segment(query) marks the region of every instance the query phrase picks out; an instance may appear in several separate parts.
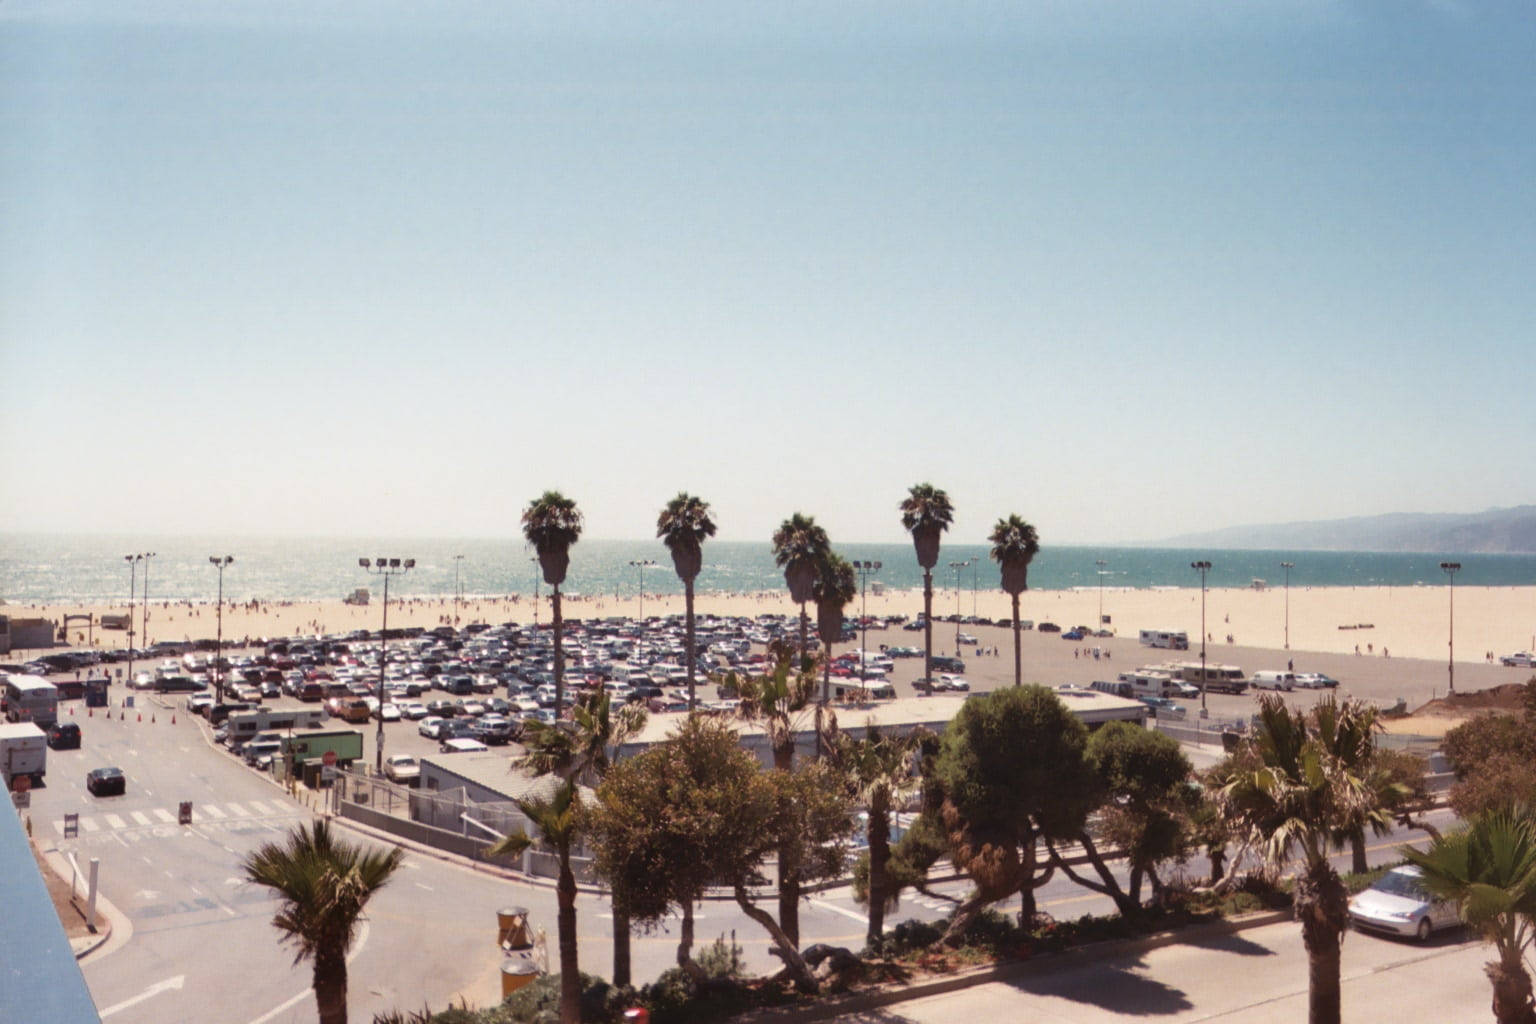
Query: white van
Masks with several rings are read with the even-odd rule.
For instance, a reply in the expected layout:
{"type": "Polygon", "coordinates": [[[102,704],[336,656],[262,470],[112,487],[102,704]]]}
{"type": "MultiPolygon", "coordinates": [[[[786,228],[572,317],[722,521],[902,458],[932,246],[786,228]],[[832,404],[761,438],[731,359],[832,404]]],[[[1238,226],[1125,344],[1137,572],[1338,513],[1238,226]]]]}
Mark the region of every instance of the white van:
{"type": "Polygon", "coordinates": [[[1251,679],[1253,687],[1260,690],[1265,689],[1280,691],[1292,691],[1295,686],[1295,675],[1288,671],[1272,671],[1264,670],[1255,672],[1251,679]]]}

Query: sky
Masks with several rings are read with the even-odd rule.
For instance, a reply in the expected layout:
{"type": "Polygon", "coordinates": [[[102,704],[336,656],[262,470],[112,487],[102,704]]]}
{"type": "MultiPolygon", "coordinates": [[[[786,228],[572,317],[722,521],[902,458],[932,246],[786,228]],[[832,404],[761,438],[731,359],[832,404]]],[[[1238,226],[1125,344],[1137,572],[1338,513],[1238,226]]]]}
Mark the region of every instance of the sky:
{"type": "Polygon", "coordinates": [[[711,501],[722,539],[763,540],[793,511],[814,515],[836,542],[902,540],[897,505],[912,484],[932,481],[955,502],[954,542],[982,542],[996,519],[1018,512],[1050,543],[1130,543],[1225,526],[1401,512],[1467,512],[1531,502],[1536,429],[1536,4],[1295,0],[782,3],[54,2],[7,1],[0,15],[0,529],[15,531],[514,537],[522,507],[548,488],[577,500],[590,538],[647,538],[665,501],[682,489],[711,501]]]}

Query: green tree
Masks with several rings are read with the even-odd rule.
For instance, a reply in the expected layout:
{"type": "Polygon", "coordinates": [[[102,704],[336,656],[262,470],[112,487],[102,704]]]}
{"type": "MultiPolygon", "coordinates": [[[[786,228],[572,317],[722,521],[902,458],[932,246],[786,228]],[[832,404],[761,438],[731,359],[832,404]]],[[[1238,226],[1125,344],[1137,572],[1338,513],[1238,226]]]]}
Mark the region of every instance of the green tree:
{"type": "MultiPolygon", "coordinates": [[[[611,769],[615,752],[643,730],[647,717],[645,710],[638,705],[626,704],[614,709],[608,693],[598,691],[578,697],[571,705],[571,719],[548,723],[530,720],[525,724],[522,741],[526,752],[512,762],[516,768],[539,775],[556,775],[564,782],[593,784],[606,777],[611,769]]],[[[616,894],[613,902],[614,984],[621,986],[631,984],[631,931],[629,918],[616,894]]]]}
{"type": "Polygon", "coordinates": [[[922,779],[915,769],[918,753],[928,732],[920,729],[900,735],[882,733],[872,719],[866,724],[864,737],[857,739],[840,733],[832,746],[834,763],[842,772],[857,801],[867,812],[868,870],[864,898],[869,910],[867,940],[870,948],[877,948],[882,941],[884,917],[897,898],[890,877],[890,832],[892,815],[921,787],[922,779]]]}
{"type": "MultiPolygon", "coordinates": [[[[557,785],[551,797],[532,796],[516,800],[516,805],[537,832],[537,839],[555,852],[558,863],[557,887],[557,922],[561,983],[561,1024],[580,1024],[581,979],[579,973],[576,899],[577,889],[571,865],[572,852],[581,832],[581,801],[575,783],[564,781],[557,785]]],[[[490,856],[519,856],[537,841],[526,832],[521,830],[505,836],[486,850],[490,856]]]]}
{"type": "Polygon", "coordinates": [[[526,540],[535,548],[545,581],[552,586],[552,607],[556,698],[555,713],[557,718],[563,714],[564,700],[563,620],[560,586],[564,582],[569,563],[569,549],[578,539],[582,530],[582,516],[573,500],[556,491],[547,491],[538,498],[531,501],[522,514],[522,525],[526,540]]]}
{"type": "Polygon", "coordinates": [[[924,626],[925,648],[924,678],[932,680],[932,570],[937,563],[940,544],[940,536],[953,522],[953,507],[947,493],[926,482],[911,486],[908,495],[899,505],[902,525],[911,535],[915,546],[917,561],[924,571],[924,626]]]}
{"type": "Polygon", "coordinates": [[[826,704],[830,698],[830,668],[833,658],[833,645],[841,640],[844,608],[857,596],[857,583],[855,573],[850,563],[834,552],[828,551],[818,567],[818,574],[811,593],[817,606],[818,635],[824,646],[822,704],[826,704]]]}
{"type": "Polygon", "coordinates": [[[681,492],[665,506],[658,519],[657,537],[663,540],[671,554],[677,574],[685,586],[686,667],[690,712],[696,710],[695,673],[696,651],[694,605],[694,583],[701,569],[703,541],[715,535],[717,527],[710,515],[710,504],[695,496],[681,492]]]}
{"type": "Polygon", "coordinates": [[[1217,793],[1222,813],[1229,825],[1254,837],[1270,864],[1278,869],[1297,857],[1302,861],[1293,896],[1309,960],[1309,1021],[1313,1024],[1337,1024],[1340,1018],[1340,948],[1348,919],[1348,893],[1329,859],[1358,827],[1384,827],[1391,815],[1379,802],[1380,794],[1358,770],[1366,761],[1357,748],[1373,743],[1376,711],[1358,701],[1337,702],[1330,694],[1309,714],[1287,709],[1280,695],[1262,694],[1256,732],[1252,740],[1259,768],[1236,771],[1217,793]]]}
{"type": "Polygon", "coordinates": [[[1494,946],[1498,957],[1484,967],[1493,989],[1492,1010],[1498,1024],[1536,1024],[1536,1014],[1531,979],[1524,966],[1523,957],[1532,940],[1536,909],[1536,823],[1526,807],[1483,812],[1473,817],[1465,827],[1435,839],[1426,852],[1403,846],[1404,857],[1421,868],[1426,889],[1441,898],[1459,901],[1461,919],[1486,942],[1494,946]]]}
{"type": "Polygon", "coordinates": [[[1022,665],[1020,615],[1020,594],[1027,589],[1027,574],[1029,566],[1039,549],[1038,538],[1035,528],[1014,514],[997,522],[989,536],[991,558],[999,564],[1002,589],[1010,595],[1011,600],[1014,652],[1015,686],[1022,686],[1022,665]]]}
{"type": "Polygon", "coordinates": [[[1088,815],[1099,804],[1100,786],[1086,757],[1087,729],[1048,688],[1031,685],[1002,690],[965,702],[942,736],[923,816],[935,816],[947,839],[953,864],[971,878],[976,888],[956,912],[944,940],[956,944],[983,908],[1018,891],[1023,897],[1022,921],[1031,924],[1035,913],[1034,890],[1047,881],[1055,868],[1041,864],[1040,841],[1079,838],[1088,815]]]}
{"type": "Polygon", "coordinates": [[[816,581],[821,563],[831,548],[825,530],[816,524],[813,517],[796,512],[788,519],[784,520],[774,534],[772,540],[775,562],[783,571],[793,601],[800,605],[799,634],[799,655],[803,669],[808,653],[808,620],[806,605],[812,598],[812,589],[816,581]]]}
{"type": "Polygon", "coordinates": [[[283,843],[266,843],[242,859],[241,868],[247,880],[275,891],[282,902],[272,922],[296,948],[295,962],[313,961],[312,982],[321,1024],[347,1024],[347,954],[355,937],[357,925],[370,898],[388,882],[403,861],[404,853],[399,847],[387,851],[367,850],[336,838],[327,821],[293,827],[283,843]]]}
{"type": "Polygon", "coordinates": [[[1441,748],[1457,778],[1449,795],[1450,805],[1464,820],[1482,812],[1508,808],[1515,805],[1536,806],[1536,715],[1528,709],[1519,714],[1495,714],[1476,717],[1446,732],[1441,748]]]}

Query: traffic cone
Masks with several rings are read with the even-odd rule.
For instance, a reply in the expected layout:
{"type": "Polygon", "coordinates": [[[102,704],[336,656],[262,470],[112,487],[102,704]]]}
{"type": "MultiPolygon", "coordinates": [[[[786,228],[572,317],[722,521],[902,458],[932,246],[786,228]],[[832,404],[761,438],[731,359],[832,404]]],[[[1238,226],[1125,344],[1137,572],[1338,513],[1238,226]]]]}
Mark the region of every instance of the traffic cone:
{"type": "Polygon", "coordinates": [[[173,713],[172,721],[171,719],[171,724],[174,725],[176,724],[176,717],[173,713]]]}
{"type": "Polygon", "coordinates": [[[156,720],[154,713],[152,711],[152,724],[155,724],[156,720]]]}
{"type": "Polygon", "coordinates": [[[142,714],[141,712],[136,715],[136,721],[142,723],[142,714]]]}
{"type": "Polygon", "coordinates": [[[91,708],[88,708],[88,717],[94,717],[93,713],[95,709],[91,708]]]}

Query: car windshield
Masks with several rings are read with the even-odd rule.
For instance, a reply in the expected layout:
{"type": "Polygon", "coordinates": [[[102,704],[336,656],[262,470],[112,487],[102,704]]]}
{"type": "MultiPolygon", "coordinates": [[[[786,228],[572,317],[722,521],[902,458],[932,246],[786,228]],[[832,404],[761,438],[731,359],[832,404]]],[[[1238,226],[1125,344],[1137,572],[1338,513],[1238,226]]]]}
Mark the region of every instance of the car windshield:
{"type": "Polygon", "coordinates": [[[1427,900],[1427,894],[1419,877],[1403,872],[1392,871],[1386,874],[1371,887],[1376,890],[1416,900],[1427,900]]]}

